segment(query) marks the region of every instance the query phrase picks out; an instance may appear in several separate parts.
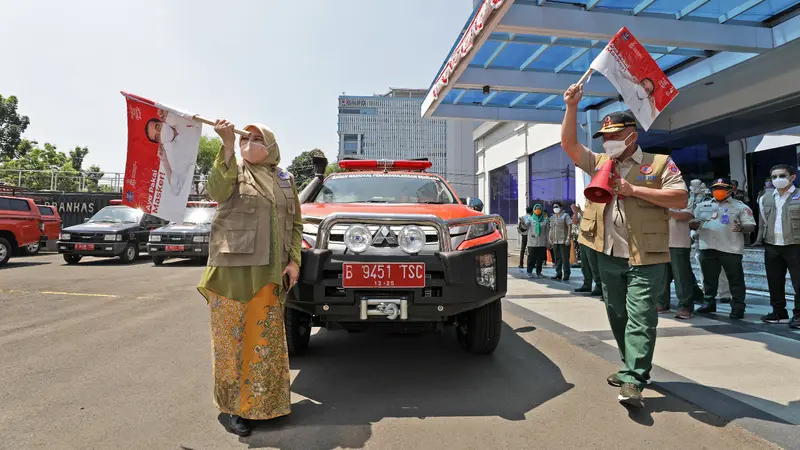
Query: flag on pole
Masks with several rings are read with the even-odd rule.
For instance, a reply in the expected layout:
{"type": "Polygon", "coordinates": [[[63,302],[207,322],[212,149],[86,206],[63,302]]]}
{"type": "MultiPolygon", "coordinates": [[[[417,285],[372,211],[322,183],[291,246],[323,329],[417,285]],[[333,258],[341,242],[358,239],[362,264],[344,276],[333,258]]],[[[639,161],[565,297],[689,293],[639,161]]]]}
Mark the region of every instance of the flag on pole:
{"type": "Polygon", "coordinates": [[[171,221],[181,222],[192,186],[201,133],[202,124],[193,120],[193,115],[135,95],[122,92],[127,101],[128,121],[128,149],[122,200],[123,204],[140,209],[149,214],[171,221]]]}
{"type": "Polygon", "coordinates": [[[648,130],[656,118],[677,95],[678,91],[672,84],[653,58],[637,39],[624,26],[591,64],[590,68],[604,75],[614,86],[644,129],[648,130]]]}

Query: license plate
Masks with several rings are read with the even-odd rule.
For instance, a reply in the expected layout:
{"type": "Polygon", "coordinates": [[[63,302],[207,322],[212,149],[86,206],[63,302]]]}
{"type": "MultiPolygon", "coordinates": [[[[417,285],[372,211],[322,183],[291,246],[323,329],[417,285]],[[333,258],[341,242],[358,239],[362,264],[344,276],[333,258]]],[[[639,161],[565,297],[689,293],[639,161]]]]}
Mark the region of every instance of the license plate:
{"type": "Polygon", "coordinates": [[[184,246],[182,245],[167,245],[166,247],[166,251],[169,252],[180,252],[184,251],[184,246]]]}
{"type": "Polygon", "coordinates": [[[79,251],[90,251],[94,250],[95,246],[94,244],[75,244],[75,249],[79,251]]]}
{"type": "Polygon", "coordinates": [[[425,288],[425,263],[343,263],[343,288],[425,288]]]}

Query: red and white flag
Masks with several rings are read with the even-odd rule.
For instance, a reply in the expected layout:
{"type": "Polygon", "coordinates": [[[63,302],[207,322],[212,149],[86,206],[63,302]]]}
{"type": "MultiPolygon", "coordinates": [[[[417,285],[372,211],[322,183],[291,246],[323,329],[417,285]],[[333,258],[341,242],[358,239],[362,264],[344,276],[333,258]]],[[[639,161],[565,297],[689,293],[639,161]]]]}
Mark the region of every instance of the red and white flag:
{"type": "Polygon", "coordinates": [[[146,213],[171,221],[180,222],[184,216],[184,212],[192,186],[201,133],[202,124],[192,119],[193,115],[138,96],[122,92],[127,99],[128,121],[128,146],[123,195],[123,204],[142,210],[146,213]]]}
{"type": "Polygon", "coordinates": [[[604,75],[616,88],[643,128],[648,130],[656,118],[677,95],[678,91],[672,84],[653,58],[637,39],[624,26],[591,64],[590,68],[604,75]]]}

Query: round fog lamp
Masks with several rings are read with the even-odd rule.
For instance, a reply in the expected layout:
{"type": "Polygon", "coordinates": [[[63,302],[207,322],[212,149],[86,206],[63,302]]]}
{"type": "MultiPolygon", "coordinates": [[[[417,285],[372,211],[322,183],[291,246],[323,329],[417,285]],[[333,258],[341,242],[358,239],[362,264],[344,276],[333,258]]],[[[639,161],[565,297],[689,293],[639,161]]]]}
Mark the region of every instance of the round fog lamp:
{"type": "Polygon", "coordinates": [[[398,238],[398,243],[403,251],[409,254],[415,254],[421,251],[425,243],[425,235],[421,228],[415,225],[411,225],[403,228],[400,232],[398,238]]]}
{"type": "Polygon", "coordinates": [[[344,239],[346,247],[351,251],[355,253],[361,253],[367,250],[371,244],[371,235],[367,227],[362,225],[352,225],[345,231],[344,239]]]}

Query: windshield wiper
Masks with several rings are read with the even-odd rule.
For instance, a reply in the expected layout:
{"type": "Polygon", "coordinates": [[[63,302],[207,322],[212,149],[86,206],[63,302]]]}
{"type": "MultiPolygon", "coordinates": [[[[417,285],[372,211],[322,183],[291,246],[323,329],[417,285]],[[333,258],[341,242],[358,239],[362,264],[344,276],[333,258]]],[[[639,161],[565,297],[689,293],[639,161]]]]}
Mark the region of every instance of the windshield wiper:
{"type": "Polygon", "coordinates": [[[444,202],[436,201],[419,201],[416,203],[421,204],[444,204],[444,202]]]}

